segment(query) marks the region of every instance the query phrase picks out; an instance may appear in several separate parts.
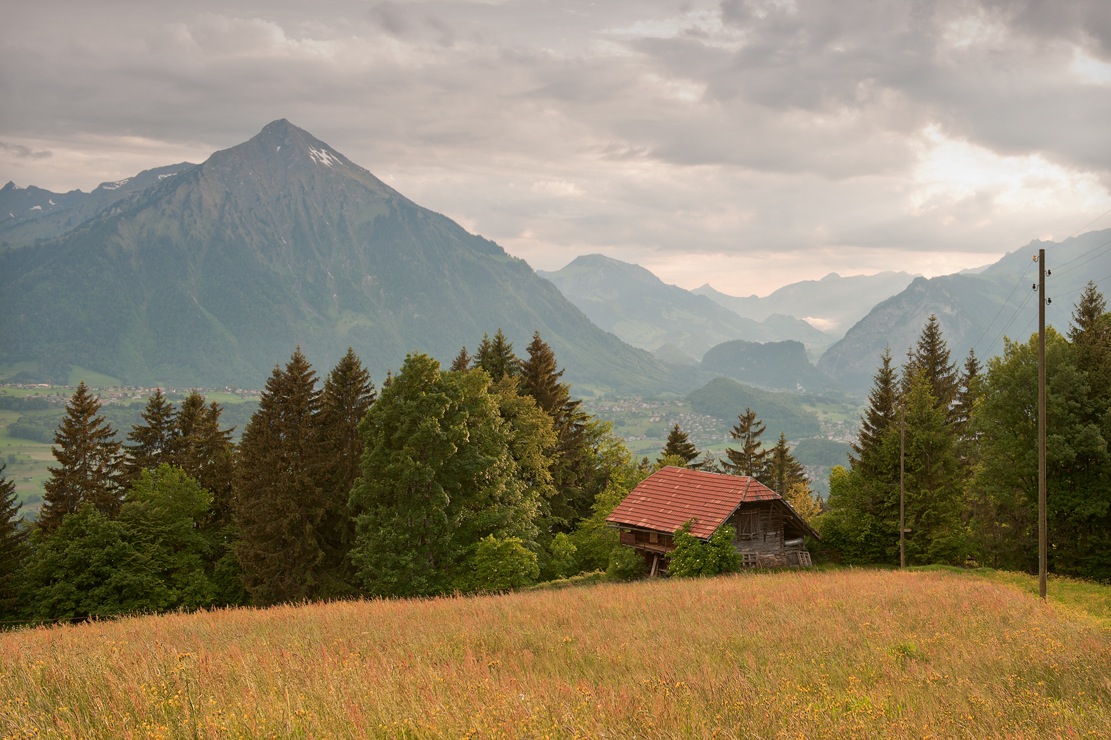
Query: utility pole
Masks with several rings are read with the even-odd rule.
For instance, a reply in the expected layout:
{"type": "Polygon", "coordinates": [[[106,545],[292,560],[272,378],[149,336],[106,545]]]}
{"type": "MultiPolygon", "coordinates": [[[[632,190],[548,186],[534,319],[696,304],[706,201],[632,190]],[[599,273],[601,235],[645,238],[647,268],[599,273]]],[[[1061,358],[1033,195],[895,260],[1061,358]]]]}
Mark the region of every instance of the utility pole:
{"type": "Polygon", "coordinates": [[[900,553],[900,568],[905,569],[905,486],[904,482],[905,468],[905,404],[900,404],[900,495],[899,499],[900,511],[899,529],[900,531],[899,543],[900,553]]]}
{"type": "Polygon", "coordinates": [[[1039,249],[1037,260],[1039,267],[1039,282],[1037,287],[1039,296],[1038,361],[1038,475],[1039,593],[1044,602],[1047,598],[1047,533],[1046,478],[1046,437],[1047,433],[1046,400],[1046,367],[1045,310],[1046,306],[1045,283],[1047,272],[1045,262],[1045,249],[1039,249]]]}

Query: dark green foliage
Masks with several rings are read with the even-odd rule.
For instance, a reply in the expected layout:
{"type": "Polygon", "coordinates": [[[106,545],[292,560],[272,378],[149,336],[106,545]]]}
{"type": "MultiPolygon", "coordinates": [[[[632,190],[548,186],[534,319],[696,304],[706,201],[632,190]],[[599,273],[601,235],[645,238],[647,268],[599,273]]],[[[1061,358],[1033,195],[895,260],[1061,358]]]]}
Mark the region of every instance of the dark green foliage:
{"type": "MultiPolygon", "coordinates": [[[[576,560],[581,570],[588,571],[607,569],[616,553],[618,558],[626,557],[623,551],[631,550],[620,545],[618,531],[606,525],[606,519],[634,488],[651,473],[650,469],[637,463],[622,444],[610,437],[598,458],[609,471],[606,485],[594,499],[590,515],[582,520],[569,537],[576,549],[576,560]]],[[[644,563],[639,558],[639,568],[643,571],[644,563]]]]}
{"type": "Polygon", "coordinates": [[[351,348],[326,378],[320,398],[319,422],[320,442],[320,460],[317,480],[323,490],[325,511],[321,526],[321,545],[325,554],[321,569],[328,581],[322,587],[322,595],[333,596],[349,595],[355,593],[353,568],[347,556],[354,540],[354,520],[348,510],[348,501],[352,487],[358,477],[364,442],[359,430],[359,424],[374,401],[376,394],[370,375],[351,348]]]}
{"type": "Polygon", "coordinates": [[[735,572],[739,569],[741,562],[740,556],[733,543],[735,532],[734,528],[728,525],[724,525],[714,532],[706,542],[692,536],[689,523],[675,533],[675,550],[671,553],[668,574],[677,577],[703,577],[735,572]]]}
{"type": "Polygon", "coordinates": [[[905,402],[906,411],[905,464],[905,522],[909,532],[906,536],[906,558],[908,564],[944,563],[962,565],[969,555],[969,543],[963,520],[964,471],[958,456],[954,431],[948,420],[948,409],[939,404],[933,393],[934,385],[921,367],[911,378],[905,402]]]}
{"type": "Polygon", "coordinates": [[[57,467],[50,468],[50,477],[44,484],[44,502],[38,521],[39,529],[48,534],[59,527],[64,516],[75,512],[85,503],[91,504],[108,517],[114,517],[118,512],[122,496],[121,479],[122,469],[121,446],[115,439],[115,432],[98,413],[100,409],[99,401],[82,381],[66,406],[66,413],[55,435],[52,453],[58,463],[57,467]]]}
{"type": "Polygon", "coordinates": [[[693,411],[728,421],[733,421],[736,409],[748,407],[761,409],[761,417],[771,435],[785,433],[789,439],[798,439],[821,434],[821,428],[818,418],[802,406],[795,394],[791,393],[764,391],[740,384],[730,378],[716,378],[700,389],[689,394],[687,398],[693,411]]]}
{"type": "Polygon", "coordinates": [[[676,457],[680,459],[685,467],[698,468],[697,464],[691,464],[700,454],[694,444],[689,440],[689,436],[681,428],[678,423],[674,423],[658,461],[671,457],[676,457]]]}
{"type": "Polygon", "coordinates": [[[541,572],[542,580],[549,580],[573,575],[579,571],[577,552],[577,548],[569,534],[559,532],[552,538],[544,567],[541,572]]]}
{"type": "Polygon", "coordinates": [[[28,554],[27,541],[27,531],[19,517],[20,505],[16,495],[15,484],[4,475],[6,465],[0,461],[0,620],[9,620],[17,615],[20,593],[20,579],[25,560],[28,554]]]}
{"type": "Polygon", "coordinates": [[[646,563],[643,557],[633,549],[619,545],[610,552],[605,571],[608,580],[619,581],[631,581],[642,577],[646,570],[646,563]]]}
{"type": "Polygon", "coordinates": [[[946,410],[946,421],[952,420],[952,409],[956,401],[959,387],[959,376],[955,366],[951,363],[948,345],[942,335],[939,323],[936,315],[931,315],[923,328],[916,345],[908,354],[908,360],[903,372],[902,389],[904,394],[909,392],[910,384],[918,373],[930,383],[930,390],[936,406],[946,410]]]}
{"type": "Polygon", "coordinates": [[[126,536],[158,585],[144,609],[158,611],[177,609],[195,609],[213,604],[216,598],[216,590],[206,571],[212,545],[199,526],[209,518],[212,495],[181,469],[163,464],[154,469],[145,469],[127,492],[121,510],[119,520],[124,527],[126,536]]]}
{"type": "Polygon", "coordinates": [[[899,388],[897,384],[890,351],[885,349],[881,359],[881,365],[874,376],[872,389],[869,396],[869,404],[861,418],[859,431],[856,439],[851,445],[850,461],[853,469],[871,476],[890,476],[890,464],[880,453],[882,441],[892,427],[898,423],[899,388]]]}
{"type": "MultiPolygon", "coordinates": [[[[1107,405],[1093,396],[1086,373],[1077,366],[1074,347],[1050,328],[1046,336],[1048,435],[1047,440],[1047,494],[1050,569],[1055,572],[1111,581],[1111,461],[1107,405]]],[[[1037,515],[1037,336],[1025,344],[1007,343],[1003,358],[992,358],[973,423],[979,439],[980,466],[971,490],[975,493],[973,526],[982,545],[984,562],[998,567],[1036,569],[1037,515]]]]}
{"type": "Polygon", "coordinates": [[[785,435],[781,434],[775,446],[769,450],[763,475],[760,479],[762,483],[783,496],[787,496],[792,487],[799,485],[809,487],[809,480],[803,467],[793,455],[787,443],[785,435]]]}
{"type": "Polygon", "coordinates": [[[727,462],[723,462],[726,471],[735,475],[750,476],[760,479],[765,475],[769,451],[763,449],[761,439],[766,427],[757,417],[752,409],[746,407],[745,412],[738,415],[738,421],[730,430],[730,437],[741,442],[741,449],[726,448],[727,462]]]}
{"type": "Polygon", "coordinates": [[[485,334],[473,360],[473,367],[485,370],[493,381],[497,382],[506,377],[514,377],[520,374],[520,361],[513,352],[513,345],[508,341],[499,327],[493,341],[485,334]]]}
{"type": "Polygon", "coordinates": [[[1111,404],[1111,314],[1106,312],[1106,302],[1094,283],[1089,282],[1073,312],[1072,321],[1068,336],[1073,346],[1077,367],[1086,374],[1093,396],[1105,405],[1111,404]]]}
{"type": "MultiPolygon", "coordinates": [[[[866,479],[860,471],[837,466],[831,470],[829,481],[830,491],[827,503],[828,510],[817,519],[815,525],[821,536],[821,551],[846,564],[898,564],[898,488],[883,485],[872,479],[866,479]]],[[[886,435],[884,446],[892,439],[892,435],[886,435]]],[[[897,456],[897,436],[894,436],[897,456]]]]}
{"type": "Polygon", "coordinates": [[[38,620],[75,620],[152,611],[152,605],[160,600],[160,584],[149,562],[129,540],[124,523],[108,518],[91,504],[83,504],[77,511],[65,515],[49,537],[40,537],[28,569],[29,617],[38,620]]]}
{"type": "Polygon", "coordinates": [[[761,343],[733,339],[713,347],[703,354],[700,366],[702,370],[721,374],[745,383],[761,387],[794,392],[801,390],[812,392],[830,388],[834,385],[826,375],[811,364],[807,356],[805,347],[801,342],[792,340],[761,343]]]}
{"type": "Polygon", "coordinates": [[[549,502],[547,527],[555,531],[569,532],[575,523],[589,515],[594,498],[605,485],[605,468],[596,464],[599,449],[608,432],[581,410],[581,401],[571,398],[569,385],[561,380],[563,374],[549,345],[535,332],[528,348],[528,357],[521,365],[520,390],[535,399],[536,405],[550,417],[557,439],[550,466],[554,493],[549,502]]]}
{"type": "Polygon", "coordinates": [[[513,454],[513,429],[502,417],[486,373],[442,372],[434,359],[416,354],[409,357],[365,417],[361,428],[365,443],[361,477],[351,494],[351,504],[357,515],[357,535],[352,557],[363,585],[371,594],[397,596],[442,593],[465,583],[467,554],[483,537],[493,534],[498,538],[519,537],[525,542],[534,541],[539,502],[525,481],[521,481],[513,454]]]}
{"type": "Polygon", "coordinates": [[[518,589],[535,582],[540,571],[536,554],[525,547],[520,539],[515,537],[500,539],[491,534],[480,540],[475,547],[474,555],[470,559],[470,590],[485,593],[495,593],[518,589]]]}
{"type": "Polygon", "coordinates": [[[260,398],[259,408],[249,423],[241,441],[235,480],[235,508],[239,537],[235,549],[248,592],[258,604],[316,598],[326,580],[323,529],[327,511],[325,493],[318,480],[321,447],[317,416],[320,408],[320,393],[316,387],[316,375],[299,348],[284,368],[275,368],[260,398]]]}
{"type": "Polygon", "coordinates": [[[131,482],[138,478],[143,470],[154,468],[170,459],[174,433],[174,420],[173,405],[168,401],[159,387],[150,397],[141,415],[141,423],[134,425],[126,437],[132,443],[124,448],[125,457],[124,468],[127,481],[131,482]]]}

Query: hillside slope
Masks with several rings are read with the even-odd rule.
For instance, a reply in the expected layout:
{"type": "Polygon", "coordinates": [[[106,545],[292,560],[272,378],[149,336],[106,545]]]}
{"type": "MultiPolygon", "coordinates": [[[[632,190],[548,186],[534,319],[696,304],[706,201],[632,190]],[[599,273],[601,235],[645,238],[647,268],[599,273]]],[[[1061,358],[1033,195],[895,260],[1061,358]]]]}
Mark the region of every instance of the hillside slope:
{"type": "Polygon", "coordinates": [[[702,580],[677,579],[462,599],[355,602],[175,615],[0,634],[0,736],[120,737],[137,734],[177,737],[807,737],[1102,737],[1111,722],[1111,632],[1081,612],[1049,605],[1015,588],[956,573],[846,570],[743,575],[702,580]]]}

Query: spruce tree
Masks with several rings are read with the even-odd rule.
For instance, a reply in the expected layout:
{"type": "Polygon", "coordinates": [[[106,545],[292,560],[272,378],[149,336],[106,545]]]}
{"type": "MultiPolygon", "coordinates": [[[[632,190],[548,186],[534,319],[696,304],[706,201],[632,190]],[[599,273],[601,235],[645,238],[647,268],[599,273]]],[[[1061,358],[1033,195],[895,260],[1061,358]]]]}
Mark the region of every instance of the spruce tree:
{"type": "Polygon", "coordinates": [[[260,397],[259,408],[248,423],[241,441],[235,479],[235,508],[239,534],[236,550],[246,588],[256,603],[267,604],[318,597],[324,577],[324,522],[327,514],[326,497],[317,480],[320,463],[320,438],[318,423],[320,395],[312,367],[298,347],[284,369],[276,366],[260,397]]]}
{"type": "Polygon", "coordinates": [[[179,412],[174,416],[170,444],[170,455],[167,461],[183,470],[215,496],[214,507],[217,513],[228,508],[233,474],[234,448],[232,440],[235,427],[220,429],[220,418],[223,409],[216,402],[208,403],[199,392],[193,391],[183,400],[179,412]]]}
{"type": "Polygon", "coordinates": [[[696,468],[697,464],[691,464],[699,455],[697,448],[689,439],[687,433],[682,430],[679,424],[675,423],[670,431],[664,447],[658,460],[662,460],[670,456],[681,458],[685,467],[696,468]]]}
{"type": "Polygon", "coordinates": [[[890,471],[884,469],[887,461],[881,461],[879,454],[881,442],[892,426],[898,424],[899,389],[897,383],[890,350],[886,348],[881,357],[881,366],[873,377],[873,387],[869,396],[869,405],[861,419],[859,432],[855,441],[851,445],[850,461],[853,469],[868,475],[875,475],[883,471],[883,475],[889,475],[890,471]]]}
{"type": "Polygon", "coordinates": [[[173,406],[158,387],[150,397],[141,415],[141,423],[134,425],[126,437],[132,444],[124,448],[125,458],[124,469],[127,482],[135,480],[143,470],[155,468],[169,458],[173,432],[173,406]]]}
{"type": "Polygon", "coordinates": [[[1094,396],[1106,405],[1111,399],[1111,314],[1106,312],[1106,302],[1094,283],[1089,282],[1073,312],[1068,338],[1072,344],[1077,366],[1086,374],[1094,396]]]}
{"type": "Polygon", "coordinates": [[[929,381],[932,394],[938,407],[946,410],[948,420],[952,421],[952,409],[956,401],[959,387],[959,376],[957,370],[950,360],[950,353],[947,343],[942,335],[937,315],[931,315],[923,329],[915,347],[908,354],[908,361],[903,374],[903,392],[907,392],[915,375],[920,372],[929,381]]]}
{"type": "Polygon", "coordinates": [[[465,346],[460,349],[450,367],[450,371],[462,372],[470,369],[472,360],[471,356],[469,355],[465,346]]]}
{"type": "Polygon", "coordinates": [[[347,556],[354,540],[354,520],[348,509],[348,500],[352,486],[358,477],[364,442],[358,426],[377,397],[370,375],[352,348],[345,355],[326,378],[320,398],[319,427],[321,438],[319,471],[317,480],[323,490],[325,511],[320,539],[325,557],[321,570],[327,579],[322,585],[322,596],[342,596],[354,593],[354,573],[347,556]]]}
{"type": "Polygon", "coordinates": [[[731,438],[742,442],[741,449],[726,448],[727,460],[724,464],[728,472],[735,475],[750,476],[759,479],[764,476],[767,462],[768,451],[763,449],[760,438],[766,429],[764,423],[756,417],[756,413],[750,408],[746,407],[745,412],[738,415],[738,423],[733,426],[730,431],[731,438]]]}
{"type": "Polygon", "coordinates": [[[564,371],[559,368],[552,348],[535,332],[528,348],[528,358],[521,365],[521,390],[535,400],[538,407],[550,417],[557,436],[557,444],[553,456],[551,471],[556,492],[550,503],[551,526],[557,531],[570,532],[575,522],[589,515],[595,496],[606,484],[599,479],[599,469],[595,464],[595,447],[606,432],[590,422],[590,418],[581,408],[581,400],[571,398],[570,386],[561,380],[564,371]]]}
{"type": "Polygon", "coordinates": [[[761,482],[784,497],[792,488],[800,485],[805,486],[809,491],[809,480],[804,469],[791,452],[786,439],[785,434],[781,433],[776,445],[769,452],[764,474],[761,478],[761,482]]]}
{"type": "Polygon", "coordinates": [[[483,369],[487,372],[493,382],[497,382],[508,376],[513,377],[520,373],[520,361],[513,352],[513,345],[508,341],[500,327],[492,340],[485,334],[473,360],[474,367],[483,369]]]}
{"type": "Polygon", "coordinates": [[[101,407],[99,400],[92,394],[82,381],[66,406],[66,412],[55,435],[52,453],[59,465],[49,469],[50,476],[44,484],[44,501],[37,524],[43,533],[51,533],[59,527],[65,515],[76,512],[83,504],[90,504],[106,516],[113,517],[118,513],[123,491],[121,484],[122,472],[121,444],[115,439],[115,431],[98,412],[101,407]]]}
{"type": "Polygon", "coordinates": [[[20,504],[17,496],[14,482],[5,476],[6,464],[0,462],[0,620],[12,619],[17,616],[20,592],[20,575],[28,553],[26,537],[27,533],[19,514],[20,504]]]}
{"type": "Polygon", "coordinates": [[[911,378],[906,400],[905,473],[905,495],[906,527],[910,530],[906,542],[907,562],[917,564],[945,563],[956,565],[962,564],[968,554],[969,541],[964,522],[964,471],[959,459],[955,436],[948,418],[948,410],[941,405],[933,394],[934,383],[924,368],[920,368],[911,378]]]}

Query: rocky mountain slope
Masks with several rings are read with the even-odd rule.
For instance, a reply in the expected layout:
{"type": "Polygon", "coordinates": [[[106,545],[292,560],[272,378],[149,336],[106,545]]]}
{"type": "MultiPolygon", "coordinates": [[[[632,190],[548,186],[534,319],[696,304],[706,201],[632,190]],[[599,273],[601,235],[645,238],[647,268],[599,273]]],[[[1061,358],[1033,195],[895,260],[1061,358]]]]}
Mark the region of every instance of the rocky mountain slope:
{"type": "Polygon", "coordinates": [[[29,363],[31,376],[57,380],[76,365],[113,376],[127,383],[260,387],[273,367],[300,345],[319,369],[326,370],[352,345],[379,381],[411,351],[425,351],[447,363],[464,344],[473,350],[484,334],[502,328],[521,354],[535,329],[551,344],[577,390],[603,389],[627,394],[694,387],[689,373],[678,376],[657,360],[596,327],[553,286],[492,242],[471,234],[447,218],[415,204],[328,145],[282,119],[243,144],[213,154],[206,162],[153,182],[149,188],[114,203],[60,237],[0,253],[0,364],[29,363]]]}

